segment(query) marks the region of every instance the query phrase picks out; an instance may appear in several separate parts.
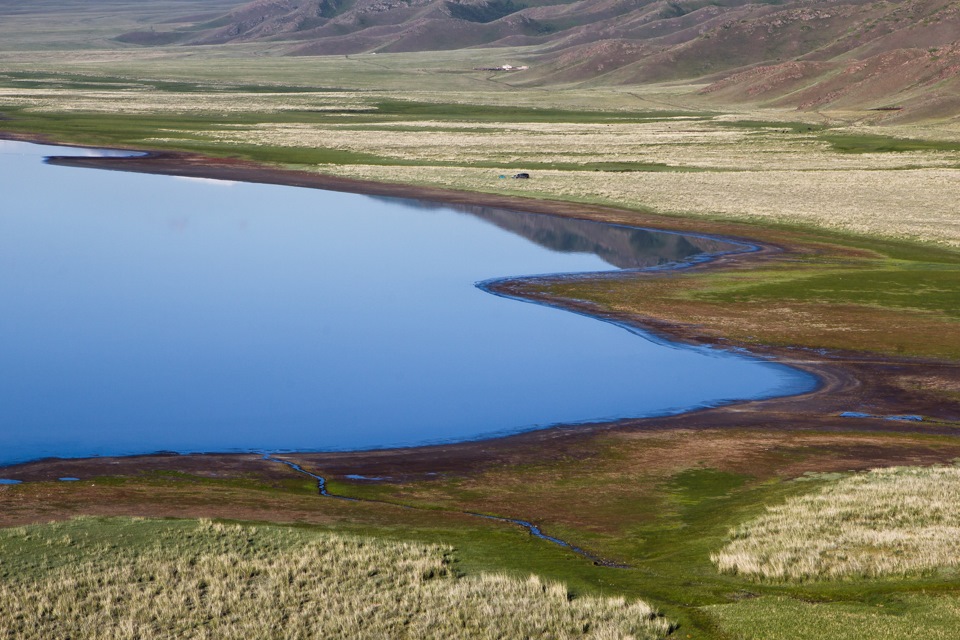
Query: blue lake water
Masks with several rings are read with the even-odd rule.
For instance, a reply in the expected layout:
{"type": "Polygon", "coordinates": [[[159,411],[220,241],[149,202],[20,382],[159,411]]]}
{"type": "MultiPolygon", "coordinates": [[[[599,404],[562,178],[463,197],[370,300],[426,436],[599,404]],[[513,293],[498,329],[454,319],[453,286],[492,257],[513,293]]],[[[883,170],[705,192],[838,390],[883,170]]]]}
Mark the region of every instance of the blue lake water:
{"type": "Polygon", "coordinates": [[[496,277],[633,268],[694,259],[704,251],[730,249],[718,241],[486,208],[455,209],[430,203],[286,187],[210,181],[52,166],[42,162],[46,155],[81,155],[85,151],[0,141],[0,301],[0,465],[48,456],[72,457],[173,451],[316,450],[369,448],[474,438],[553,425],[662,414],[735,400],[799,392],[815,386],[812,377],[785,367],[707,348],[681,348],[643,338],[619,326],[569,312],[492,295],[475,284],[496,277]]]}

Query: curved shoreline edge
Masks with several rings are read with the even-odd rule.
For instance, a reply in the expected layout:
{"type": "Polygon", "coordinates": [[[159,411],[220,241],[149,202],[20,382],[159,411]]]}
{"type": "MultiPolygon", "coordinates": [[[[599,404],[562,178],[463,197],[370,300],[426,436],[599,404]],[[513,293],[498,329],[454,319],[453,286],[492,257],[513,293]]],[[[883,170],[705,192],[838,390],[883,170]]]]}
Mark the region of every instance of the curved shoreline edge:
{"type": "MultiPolygon", "coordinates": [[[[583,301],[554,298],[545,293],[520,292],[520,288],[545,276],[500,279],[483,283],[491,293],[575,312],[682,344],[744,350],[748,356],[795,368],[816,378],[816,388],[798,394],[741,401],[664,416],[573,425],[555,425],[541,429],[480,439],[391,449],[326,452],[283,452],[315,466],[325,462],[326,475],[346,475],[335,468],[349,469],[358,475],[383,475],[383,462],[389,458],[419,467],[427,457],[436,466],[438,455],[469,468],[468,460],[489,459],[489,453],[536,442],[541,447],[560,438],[567,442],[591,436],[601,431],[625,429],[670,429],[747,428],[776,421],[784,429],[826,429],[834,431],[921,431],[925,433],[957,434],[957,429],[949,424],[894,422],[882,419],[885,414],[926,414],[922,407],[910,406],[903,394],[890,393],[882,382],[884,368],[948,367],[960,371],[960,363],[939,362],[865,354],[827,354],[789,347],[752,347],[748,350],[729,340],[698,335],[694,327],[679,326],[653,318],[608,312],[583,301]],[[875,416],[839,420],[841,414],[855,409],[864,398],[870,398],[875,416]]],[[[721,231],[744,226],[689,218],[678,218],[599,205],[440,189],[435,187],[365,181],[261,165],[247,160],[208,157],[192,153],[119,149],[143,154],[123,157],[92,157],[54,156],[47,160],[54,165],[303,187],[379,196],[427,200],[444,204],[485,206],[669,232],[705,236],[748,246],[748,250],[713,254],[708,259],[684,266],[686,270],[712,270],[735,264],[742,267],[788,250],[784,247],[721,231]]],[[[116,470],[116,460],[170,459],[203,457],[212,463],[215,458],[252,455],[241,453],[155,454],[104,458],[70,459],[53,458],[0,467],[5,474],[29,481],[79,475],[109,463],[116,470]]],[[[43,137],[0,133],[0,139],[79,148],[91,147],[52,141],[43,137]]],[[[620,278],[633,276],[637,270],[606,271],[599,277],[620,278]]],[[[591,274],[571,274],[566,277],[591,277],[591,274]]]]}

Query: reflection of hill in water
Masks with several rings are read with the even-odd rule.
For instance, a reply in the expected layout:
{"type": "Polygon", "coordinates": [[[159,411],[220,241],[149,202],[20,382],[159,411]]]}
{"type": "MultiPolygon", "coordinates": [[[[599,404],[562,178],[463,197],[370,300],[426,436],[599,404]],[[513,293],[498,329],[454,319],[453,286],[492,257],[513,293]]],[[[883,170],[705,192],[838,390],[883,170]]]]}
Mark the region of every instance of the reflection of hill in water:
{"type": "Polygon", "coordinates": [[[626,269],[648,267],[685,260],[698,254],[728,251],[735,246],[720,240],[638,229],[610,224],[545,215],[519,212],[498,208],[463,205],[442,205],[418,201],[415,206],[426,208],[447,208],[470,214],[503,229],[528,239],[544,247],[561,252],[593,253],[615,267],[626,269]]]}

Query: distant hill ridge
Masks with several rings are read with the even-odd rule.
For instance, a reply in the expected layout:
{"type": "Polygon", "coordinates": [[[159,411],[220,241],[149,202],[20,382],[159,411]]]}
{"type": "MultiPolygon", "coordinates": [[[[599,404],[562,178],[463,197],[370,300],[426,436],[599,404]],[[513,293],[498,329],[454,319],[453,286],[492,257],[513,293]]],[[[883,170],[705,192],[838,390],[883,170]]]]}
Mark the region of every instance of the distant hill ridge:
{"type": "Polygon", "coordinates": [[[708,90],[724,100],[746,100],[804,107],[837,106],[891,108],[909,104],[933,115],[956,107],[960,59],[960,3],[948,0],[793,0],[749,2],[742,0],[343,0],[256,0],[211,20],[185,21],[164,30],[130,32],[117,38],[123,42],[145,45],[181,43],[195,45],[268,40],[290,43],[290,55],[352,54],[366,52],[406,52],[478,47],[540,45],[534,68],[513,76],[513,82],[534,84],[589,81],[611,84],[703,78],[716,81],[708,90]]]}

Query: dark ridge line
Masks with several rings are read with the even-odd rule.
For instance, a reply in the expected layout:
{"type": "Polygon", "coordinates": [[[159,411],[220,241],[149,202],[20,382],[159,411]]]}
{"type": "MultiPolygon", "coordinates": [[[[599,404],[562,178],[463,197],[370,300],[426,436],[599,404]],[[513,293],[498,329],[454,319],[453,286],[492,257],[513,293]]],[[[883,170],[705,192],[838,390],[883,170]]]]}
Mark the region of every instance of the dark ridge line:
{"type": "MultiPolygon", "coordinates": [[[[626,569],[633,568],[628,565],[603,559],[588,551],[564,540],[545,534],[540,527],[526,520],[491,515],[467,511],[458,511],[458,513],[474,517],[516,525],[527,530],[530,535],[569,550],[593,562],[594,565],[610,568],[626,569]]],[[[286,465],[295,471],[315,479],[317,483],[318,494],[323,497],[355,502],[382,504],[406,509],[422,511],[423,508],[380,500],[350,497],[331,493],[327,489],[326,478],[306,470],[296,463],[264,454],[263,459],[267,461],[275,462],[286,465]]]]}

